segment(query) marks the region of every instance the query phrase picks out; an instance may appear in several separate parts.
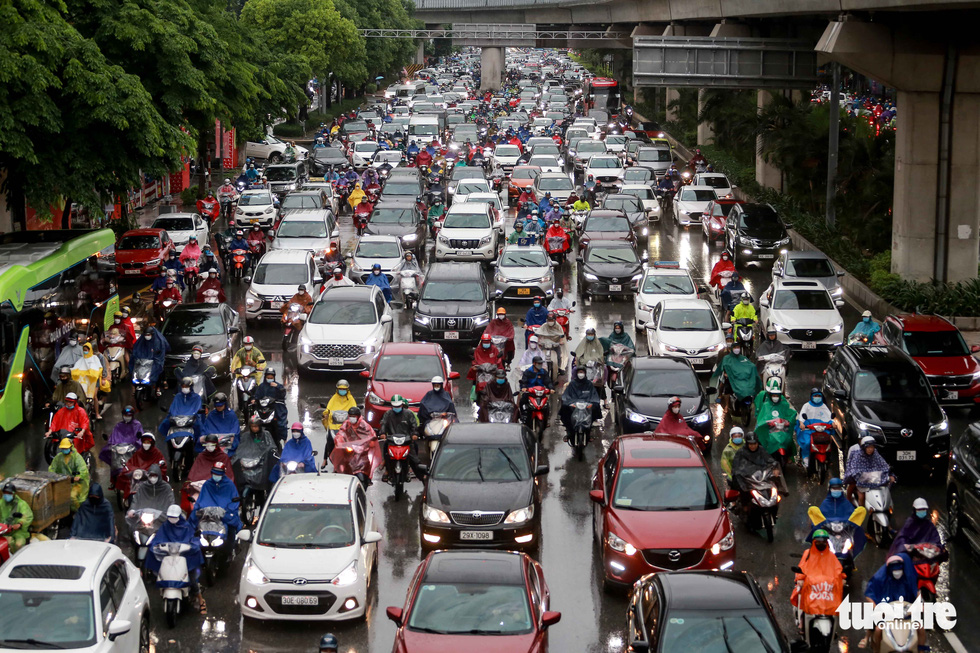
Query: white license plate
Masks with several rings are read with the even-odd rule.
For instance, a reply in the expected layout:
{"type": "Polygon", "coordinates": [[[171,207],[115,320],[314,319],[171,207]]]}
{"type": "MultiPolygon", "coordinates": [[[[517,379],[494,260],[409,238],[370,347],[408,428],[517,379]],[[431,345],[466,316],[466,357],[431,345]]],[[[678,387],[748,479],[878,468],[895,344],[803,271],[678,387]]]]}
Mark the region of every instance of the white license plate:
{"type": "Polygon", "coordinates": [[[774,254],[759,254],[758,257],[760,259],[774,259],[774,254]]]}
{"type": "Polygon", "coordinates": [[[721,247],[725,245],[725,241],[719,240],[715,241],[715,243],[716,246],[721,247]]]}
{"type": "Polygon", "coordinates": [[[332,367],[342,367],[344,363],[342,358],[328,358],[328,365],[332,367]]]}
{"type": "Polygon", "coordinates": [[[126,274],[134,274],[132,275],[138,274],[142,271],[138,269],[128,269],[123,271],[126,274]]]}
{"type": "Polygon", "coordinates": [[[290,605],[313,606],[318,605],[318,596],[283,596],[281,600],[282,605],[290,605]]]}
{"type": "Polygon", "coordinates": [[[959,400],[959,392],[955,390],[945,390],[943,396],[944,400],[959,400]]]}
{"type": "Polygon", "coordinates": [[[472,540],[485,541],[494,539],[492,531],[467,531],[465,530],[460,532],[460,540],[472,540]]]}
{"type": "Polygon", "coordinates": [[[614,292],[620,291],[622,290],[622,286],[618,284],[610,284],[609,287],[609,291],[614,292]]]}
{"type": "Polygon", "coordinates": [[[462,250],[460,251],[456,251],[456,256],[468,256],[473,254],[473,252],[469,250],[462,250]]]}
{"type": "Polygon", "coordinates": [[[896,456],[897,461],[915,461],[917,452],[913,450],[909,451],[898,451],[896,456]]]}
{"type": "Polygon", "coordinates": [[[806,349],[815,350],[816,348],[816,343],[814,342],[803,342],[802,345],[802,349],[806,349]]]}
{"type": "Polygon", "coordinates": [[[690,358],[689,361],[692,365],[701,365],[705,362],[703,358],[690,358]]]}
{"type": "Polygon", "coordinates": [[[457,331],[449,331],[445,332],[445,339],[450,340],[458,340],[459,338],[459,332],[457,331]]]}
{"type": "Polygon", "coordinates": [[[271,303],[271,308],[276,310],[281,309],[285,302],[281,301],[274,301],[272,302],[271,303]]]}

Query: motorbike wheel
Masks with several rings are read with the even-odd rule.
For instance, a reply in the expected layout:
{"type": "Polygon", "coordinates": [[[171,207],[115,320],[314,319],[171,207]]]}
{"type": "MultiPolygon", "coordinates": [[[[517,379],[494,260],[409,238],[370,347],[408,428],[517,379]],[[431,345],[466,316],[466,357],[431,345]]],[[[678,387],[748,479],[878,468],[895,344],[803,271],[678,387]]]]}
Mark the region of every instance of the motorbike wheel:
{"type": "Polygon", "coordinates": [[[823,485],[826,480],[828,473],[828,466],[826,462],[816,461],[816,474],[820,485],[823,485]]]}
{"type": "Polygon", "coordinates": [[[764,528],[766,532],[766,537],[768,542],[771,543],[774,541],[774,524],[772,515],[768,513],[765,513],[762,518],[764,528]]]}
{"type": "Polygon", "coordinates": [[[48,438],[45,445],[45,458],[48,465],[50,465],[56,455],[58,446],[58,442],[53,438],[48,438]]]}
{"type": "Polygon", "coordinates": [[[183,465],[183,458],[181,452],[172,452],[171,457],[171,465],[170,465],[172,472],[173,480],[178,483],[182,480],[181,473],[183,465]]]}
{"type": "Polygon", "coordinates": [[[936,599],[936,595],[933,591],[926,587],[922,587],[920,590],[920,594],[923,602],[928,603],[933,603],[936,599]]]}
{"type": "Polygon", "coordinates": [[[393,483],[394,487],[394,500],[396,501],[400,500],[404,492],[404,481],[402,478],[400,473],[396,473],[393,483]]]}
{"type": "Polygon", "coordinates": [[[204,567],[204,577],[205,581],[210,588],[214,586],[217,574],[217,562],[214,556],[210,558],[206,559],[204,567]]]}
{"type": "Polygon", "coordinates": [[[541,440],[544,432],[544,427],[540,419],[533,417],[531,422],[531,426],[530,430],[539,441],[541,440]]]}
{"type": "Polygon", "coordinates": [[[169,628],[175,628],[177,621],[177,617],[179,613],[179,603],[178,599],[167,599],[165,603],[165,609],[166,621],[169,628]]]}

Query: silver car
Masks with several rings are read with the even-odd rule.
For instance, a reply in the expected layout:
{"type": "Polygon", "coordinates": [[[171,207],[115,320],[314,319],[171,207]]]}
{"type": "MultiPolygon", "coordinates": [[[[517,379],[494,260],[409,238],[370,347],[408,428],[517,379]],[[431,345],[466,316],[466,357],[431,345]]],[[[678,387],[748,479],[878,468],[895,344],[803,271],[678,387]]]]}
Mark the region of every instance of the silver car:
{"type": "Polygon", "coordinates": [[[820,282],[828,291],[834,300],[842,298],[843,290],[840,284],[840,279],[844,274],[844,272],[836,270],[835,266],[824,253],[816,251],[788,251],[781,254],[774,264],[773,271],[773,279],[779,277],[791,280],[812,280],[820,282]]]}
{"type": "Polygon", "coordinates": [[[508,244],[504,248],[496,263],[494,278],[494,290],[497,298],[529,300],[537,296],[551,297],[554,289],[554,277],[553,266],[557,266],[557,262],[552,262],[542,245],[523,246],[508,244]]]}

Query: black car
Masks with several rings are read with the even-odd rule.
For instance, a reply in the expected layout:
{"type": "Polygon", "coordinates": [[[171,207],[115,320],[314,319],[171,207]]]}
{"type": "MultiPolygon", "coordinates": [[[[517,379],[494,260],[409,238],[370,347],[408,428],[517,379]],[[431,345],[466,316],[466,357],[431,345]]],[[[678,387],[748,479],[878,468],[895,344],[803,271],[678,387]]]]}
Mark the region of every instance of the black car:
{"type": "Polygon", "coordinates": [[[412,324],[412,341],[474,342],[479,339],[490,319],[491,304],[489,296],[489,287],[479,263],[449,262],[438,262],[430,265],[425,276],[412,324]]]}
{"type": "Polygon", "coordinates": [[[403,249],[412,251],[418,260],[425,254],[428,230],[425,221],[414,198],[404,197],[395,197],[391,198],[383,197],[375,206],[365,230],[365,234],[388,235],[398,236],[401,240],[403,249]]]}
{"type": "Polygon", "coordinates": [[[350,164],[343,149],[336,147],[326,147],[312,149],[312,154],[308,162],[311,176],[323,177],[328,174],[331,170],[336,168],[339,172],[340,168],[350,164]]]}
{"type": "Polygon", "coordinates": [[[588,213],[579,230],[578,246],[580,251],[584,250],[591,240],[619,240],[638,245],[637,239],[629,219],[624,211],[616,210],[594,209],[588,213]]]}
{"type": "Polygon", "coordinates": [[[953,447],[948,469],[946,501],[948,530],[950,537],[968,543],[974,551],[980,553],[980,422],[970,425],[953,447]]]}
{"type": "Polygon", "coordinates": [[[165,359],[165,374],[171,378],[175,369],[182,366],[191,357],[193,345],[202,345],[203,351],[202,358],[207,360],[220,377],[229,374],[231,359],[240,346],[241,334],[241,323],[239,314],[227,304],[194,303],[177,305],[170,314],[162,327],[162,333],[171,347],[165,359]]]}
{"type": "Polygon", "coordinates": [[[529,549],[536,547],[540,536],[540,490],[536,478],[548,473],[548,465],[539,464],[537,439],[522,424],[473,424],[455,423],[448,429],[432,462],[422,499],[420,518],[422,551],[454,547],[529,549]]]}
{"type": "Polygon", "coordinates": [[[390,177],[383,185],[381,194],[382,198],[386,199],[398,197],[414,200],[423,194],[422,185],[418,180],[406,175],[390,177]]]}
{"type": "Polygon", "coordinates": [[[743,265],[749,262],[757,262],[774,261],[781,252],[792,248],[791,241],[787,229],[790,225],[785,225],[775,210],[769,204],[743,203],[734,206],[728,215],[725,229],[727,249],[731,252],[736,265],[743,265]]]}
{"type": "Polygon", "coordinates": [[[675,571],[645,575],[634,585],[627,614],[627,649],[635,653],[689,651],[767,651],[773,653],[787,653],[798,650],[798,645],[791,646],[779,629],[772,608],[755,579],[745,571],[675,571]]]}
{"type": "Polygon", "coordinates": [[[606,210],[620,211],[626,214],[632,227],[636,239],[646,239],[649,235],[649,222],[644,208],[640,200],[634,195],[619,193],[610,193],[602,200],[601,209],[606,210]]]}
{"type": "Polygon", "coordinates": [[[668,408],[670,398],[676,396],[682,399],[682,413],[687,424],[701,435],[697,443],[706,457],[710,455],[713,435],[712,418],[708,396],[714,389],[705,390],[689,362],[679,358],[648,356],[632,358],[624,367],[621,375],[613,387],[617,424],[622,433],[656,432],[657,426],[668,408]]]}
{"type": "Polygon", "coordinates": [[[641,260],[632,244],[624,241],[594,240],[589,242],[584,251],[577,259],[579,292],[581,296],[615,295],[632,296],[637,290],[643,271],[641,260]]]}
{"type": "Polygon", "coordinates": [[[843,434],[836,436],[843,452],[869,434],[876,439],[880,453],[890,462],[915,463],[930,466],[946,456],[951,445],[947,419],[926,377],[912,358],[895,346],[846,346],[839,347],[824,375],[823,391],[836,423],[843,426],[843,434]]]}

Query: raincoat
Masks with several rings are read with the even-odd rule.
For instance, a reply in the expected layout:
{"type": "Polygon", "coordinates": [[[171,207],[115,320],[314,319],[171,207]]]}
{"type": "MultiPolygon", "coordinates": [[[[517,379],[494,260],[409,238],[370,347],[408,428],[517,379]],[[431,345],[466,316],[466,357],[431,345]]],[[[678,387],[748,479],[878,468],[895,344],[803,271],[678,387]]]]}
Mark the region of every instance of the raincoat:
{"type": "Polygon", "coordinates": [[[74,445],[79,453],[85,453],[94,447],[94,439],[91,432],[89,417],[85,409],[77,402],[75,407],[70,410],[65,406],[57,410],[53,416],[50,426],[50,431],[68,431],[70,435],[68,437],[74,440],[74,445]],[[81,433],[76,436],[74,431],[81,428],[81,433]]]}
{"type": "Polygon", "coordinates": [[[720,459],[720,466],[725,475],[730,478],[732,477],[733,463],[734,458],[739,449],[740,449],[744,446],[744,442],[740,445],[736,445],[730,441],[723,450],[720,459]]]}
{"type": "MultiPolygon", "coordinates": [[[[205,358],[195,359],[193,357],[185,362],[182,368],[175,369],[175,374],[178,379],[189,377],[199,376],[201,380],[200,382],[203,390],[202,401],[211,396],[216,390],[213,380],[216,372],[205,358]]],[[[195,393],[198,387],[198,383],[194,383],[194,387],[195,393]]]]}
{"type": "Polygon", "coordinates": [[[635,351],[635,346],[634,342],[624,329],[621,334],[616,334],[615,330],[607,337],[599,338],[601,344],[602,344],[604,352],[609,355],[612,345],[619,344],[635,351]]]}
{"type": "Polygon", "coordinates": [[[444,413],[457,414],[456,408],[448,391],[444,388],[438,391],[430,390],[425,394],[420,402],[418,414],[420,424],[425,425],[430,419],[433,414],[444,413]]]}
{"type": "Polygon", "coordinates": [[[811,400],[802,406],[798,415],[796,427],[796,436],[802,455],[804,459],[808,458],[810,449],[812,425],[820,423],[828,424],[832,424],[832,414],[824,401],[819,404],[814,404],[811,400]]]}
{"type": "Polygon", "coordinates": [[[841,496],[836,498],[831,495],[830,490],[819,507],[821,513],[827,521],[844,521],[849,519],[855,507],[847,497],[843,489],[841,496]]]}
{"type": "Polygon", "coordinates": [[[376,286],[381,290],[385,298],[386,302],[390,303],[393,297],[389,281],[386,275],[382,271],[376,274],[372,272],[365,277],[364,282],[365,285],[376,286]]]}
{"type": "Polygon", "coordinates": [[[866,336],[869,343],[873,342],[876,334],[881,330],[881,326],[870,317],[866,322],[863,318],[857,324],[849,335],[849,338],[856,335],[861,336],[866,336]]]}
{"type": "Polygon", "coordinates": [[[287,424],[286,392],[284,386],[276,381],[274,386],[266,378],[258,386],[255,393],[255,399],[258,400],[267,397],[271,397],[274,403],[278,433],[273,434],[274,437],[282,438],[286,437],[287,424]]]}
{"type": "Polygon", "coordinates": [[[748,447],[743,444],[736,453],[733,459],[732,468],[733,473],[732,478],[738,488],[744,487],[742,483],[742,479],[750,478],[755,472],[762,470],[766,470],[776,466],[774,459],[766,452],[765,448],[761,444],[753,453],[748,447]]]}
{"type": "Polygon", "coordinates": [[[72,481],[71,496],[71,510],[75,512],[83,501],[87,500],[90,482],[90,474],[87,466],[83,458],[76,450],[73,449],[67,458],[58,451],[48,468],[49,472],[60,474],[73,479],[76,476],[81,477],[79,481],[72,481]]]}
{"type": "Polygon", "coordinates": [[[83,354],[82,344],[77,344],[73,346],[66,344],[61,350],[54,364],[50,378],[55,382],[59,382],[59,375],[61,367],[66,366],[72,369],[76,362],[82,358],[83,354]]]}
{"type": "MultiPolygon", "coordinates": [[[[161,422],[158,430],[162,438],[167,437],[170,426],[170,420],[172,416],[186,416],[198,414],[202,407],[202,401],[201,396],[193,392],[186,394],[182,392],[178,392],[175,396],[169,407],[167,416],[161,422]]],[[[194,440],[199,439],[201,426],[200,420],[196,420],[194,424],[194,440]]]]}
{"type": "Polygon", "coordinates": [[[781,396],[778,404],[773,404],[767,395],[763,392],[756,398],[756,424],[754,430],[759,438],[760,444],[771,455],[781,448],[785,448],[789,456],[795,455],[796,449],[796,441],[793,435],[793,426],[796,422],[797,414],[785,396],[781,396]],[[788,423],[782,430],[773,429],[768,422],[774,420],[783,420],[788,423]]]}
{"type": "Polygon", "coordinates": [[[126,520],[128,526],[131,531],[135,529],[139,517],[138,511],[145,509],[160,511],[155,520],[160,524],[166,519],[166,511],[171,504],[175,503],[174,491],[167,481],[159,465],[153,463],[146,474],[159,476],[160,480],[156,483],[152,484],[146,481],[139,484],[132,498],[130,509],[138,513],[132,517],[127,516],[126,520]]]}
{"type": "Polygon", "coordinates": [[[575,402],[584,402],[591,403],[593,423],[601,419],[600,397],[594,385],[587,379],[580,379],[576,377],[568,383],[562,395],[559,416],[563,424],[569,429],[571,428],[570,421],[575,402]]]}
{"type": "Polygon", "coordinates": [[[140,359],[149,359],[153,361],[153,365],[150,382],[155,383],[163,372],[165,357],[169,347],[161,335],[156,331],[149,342],[143,333],[133,346],[132,354],[130,358],[130,373],[132,374],[136,361],[140,359]]]}
{"type": "Polygon", "coordinates": [[[868,581],[865,592],[865,597],[872,600],[876,604],[901,600],[913,602],[918,594],[918,577],[911,559],[907,553],[898,553],[897,555],[902,558],[904,572],[901,579],[895,579],[888,567],[887,563],[881,566],[868,581]]]}
{"type": "Polygon", "coordinates": [[[370,481],[376,471],[383,463],[383,456],[373,428],[361,416],[355,424],[348,419],[338,432],[335,439],[336,446],[330,455],[330,459],[333,464],[335,472],[349,474],[364,473],[370,481]]]}
{"type": "Polygon", "coordinates": [[[105,499],[101,485],[97,483],[92,483],[87,495],[76,512],[73,519],[70,534],[70,539],[79,539],[99,541],[115,542],[115,526],[112,506],[109,501],[105,499]],[[94,504],[87,500],[89,496],[97,496],[100,500],[94,504]]]}
{"type": "MultiPolygon", "coordinates": [[[[207,417],[203,421],[200,428],[201,438],[209,434],[216,434],[220,441],[223,436],[233,435],[232,444],[225,452],[233,458],[240,441],[239,437],[241,426],[235,412],[226,407],[222,412],[216,408],[208,413],[207,417]]],[[[203,445],[199,438],[195,444],[195,450],[198,454],[203,451],[203,445]]]]}
{"type": "Polygon", "coordinates": [[[87,397],[83,388],[76,380],[70,379],[66,382],[62,383],[59,378],[59,382],[55,385],[51,400],[53,406],[64,402],[65,397],[70,393],[74,392],[80,402],[84,403],[87,397]]]}
{"type": "Polygon", "coordinates": [[[189,521],[194,528],[199,528],[199,510],[210,507],[219,507],[224,508],[223,522],[229,529],[229,537],[242,528],[239,516],[238,504],[235,500],[239,496],[232,479],[225,476],[217,482],[210,478],[210,470],[208,479],[203,485],[191,512],[189,521]]]}
{"type": "Polygon", "coordinates": [[[525,318],[525,324],[528,326],[536,326],[544,324],[547,319],[548,309],[543,305],[535,307],[533,305],[527,312],[525,318]]]}
{"type": "Polygon", "coordinates": [[[509,382],[499,383],[494,379],[487,383],[480,384],[478,391],[479,404],[478,409],[478,422],[489,422],[489,404],[496,402],[508,402],[513,406],[512,422],[516,422],[518,414],[517,406],[514,400],[513,392],[510,386],[509,382]]]}
{"type": "Polygon", "coordinates": [[[740,354],[729,353],[725,356],[713,375],[712,384],[716,386],[723,373],[727,376],[729,385],[735,399],[741,400],[747,397],[755,397],[762,389],[762,381],[755,364],[745,356],[740,354]]]}
{"type": "Polygon", "coordinates": [[[329,430],[337,430],[342,426],[342,422],[335,422],[333,419],[333,413],[337,411],[346,412],[351,408],[358,404],[348,389],[347,395],[343,396],[335,392],[328,402],[322,416],[323,426],[329,430]]]}
{"type": "Polygon", "coordinates": [[[234,482],[234,474],[230,457],[218,447],[212,452],[204,451],[198,455],[196,457],[186,480],[191,483],[198,481],[209,479],[211,474],[211,470],[214,465],[219,462],[224,463],[228,478],[234,482]]]}
{"type": "Polygon", "coordinates": [[[941,547],[942,543],[939,532],[928,515],[924,518],[920,518],[913,514],[906,521],[896,536],[889,550],[888,556],[906,552],[905,548],[906,544],[912,545],[928,543],[941,547]]]}
{"type": "Polygon", "coordinates": [[[263,428],[259,430],[257,434],[253,434],[247,427],[240,435],[240,442],[233,461],[233,465],[238,467],[236,486],[240,494],[246,485],[259,490],[266,490],[269,486],[269,479],[274,461],[274,455],[277,451],[275,441],[267,430],[263,428]],[[242,461],[259,460],[258,464],[253,467],[246,468],[242,466],[242,461]]]}
{"type": "MultiPolygon", "coordinates": [[[[188,573],[192,573],[203,566],[204,560],[200,547],[199,539],[195,534],[195,529],[182,515],[176,524],[171,524],[167,519],[154,536],[153,545],[173,542],[187,544],[191,546],[190,550],[183,554],[187,562],[188,573]]],[[[148,555],[144,562],[146,569],[154,574],[158,574],[160,569],[160,561],[156,555],[148,555]]]]}
{"type": "Polygon", "coordinates": [[[536,356],[541,356],[543,360],[546,354],[540,347],[537,342],[532,342],[528,341],[527,347],[523,353],[519,363],[520,368],[530,367],[533,363],[533,358],[536,356]]]}
{"type": "Polygon", "coordinates": [[[166,482],[168,469],[163,453],[154,445],[148,450],[144,450],[140,444],[116,477],[115,484],[117,492],[128,494],[132,485],[132,474],[137,468],[146,472],[154,465],[158,465],[164,478],[166,482]]]}
{"type": "Polygon", "coordinates": [[[723,276],[724,272],[735,273],[735,264],[730,260],[726,261],[721,259],[713,266],[709,281],[709,285],[721,289],[730,277],[732,275],[723,276]]]}
{"type": "Polygon", "coordinates": [[[103,447],[99,454],[99,459],[106,463],[107,465],[111,464],[112,454],[112,446],[119,445],[130,444],[138,448],[140,447],[140,437],[143,431],[142,425],[138,419],[134,418],[128,423],[122,420],[115,425],[107,441],[107,446],[103,447]]]}
{"type": "Polygon", "coordinates": [[[492,365],[500,369],[504,369],[504,362],[497,348],[491,344],[488,348],[484,348],[482,342],[476,346],[473,358],[473,362],[466,378],[472,381],[476,379],[476,368],[481,365],[492,365]]]}
{"type": "Polygon", "coordinates": [[[556,321],[552,322],[546,322],[539,327],[535,332],[539,339],[539,345],[543,348],[554,348],[554,345],[558,345],[557,350],[558,353],[557,362],[559,369],[565,369],[565,365],[567,356],[567,338],[562,327],[556,321]]]}
{"type": "Polygon", "coordinates": [[[809,615],[834,615],[843,598],[843,586],[844,578],[842,566],[829,546],[820,552],[812,543],[810,549],[803,553],[798,565],[803,573],[797,573],[795,577],[797,582],[802,584],[795,587],[791,596],[791,603],[809,615]]]}
{"type": "Polygon", "coordinates": [[[352,210],[359,204],[362,198],[366,196],[366,194],[362,189],[359,181],[355,186],[354,190],[351,191],[348,197],[348,203],[352,210]]]}
{"type": "MultiPolygon", "coordinates": [[[[304,467],[300,473],[314,473],[317,469],[316,462],[313,454],[312,441],[304,434],[297,438],[289,437],[283,444],[282,451],[280,455],[280,461],[283,466],[291,462],[303,463],[304,467]]],[[[269,479],[273,483],[279,479],[281,465],[275,465],[271,471],[269,479]]]]}
{"type": "Polygon", "coordinates": [[[683,416],[683,413],[674,414],[669,405],[659,424],[655,427],[655,434],[669,434],[686,436],[690,438],[696,438],[700,439],[700,434],[695,431],[688,425],[683,416]]]}
{"type": "Polygon", "coordinates": [[[196,301],[200,303],[207,302],[208,298],[212,292],[215,292],[218,303],[225,303],[227,300],[223,287],[219,279],[209,276],[199,287],[196,294],[196,301]]]}
{"type": "Polygon", "coordinates": [[[231,365],[231,370],[232,374],[241,367],[245,365],[252,367],[255,371],[254,376],[257,382],[262,383],[262,376],[266,366],[266,360],[263,354],[258,348],[253,346],[250,352],[243,347],[238,350],[233,358],[231,365]]]}
{"type": "Polygon", "coordinates": [[[12,531],[5,536],[12,554],[28,543],[30,536],[29,528],[33,520],[33,512],[27,503],[15,494],[11,502],[0,499],[0,522],[13,526],[17,524],[21,526],[19,530],[12,531]],[[16,518],[12,517],[17,512],[22,516],[16,518]]]}

